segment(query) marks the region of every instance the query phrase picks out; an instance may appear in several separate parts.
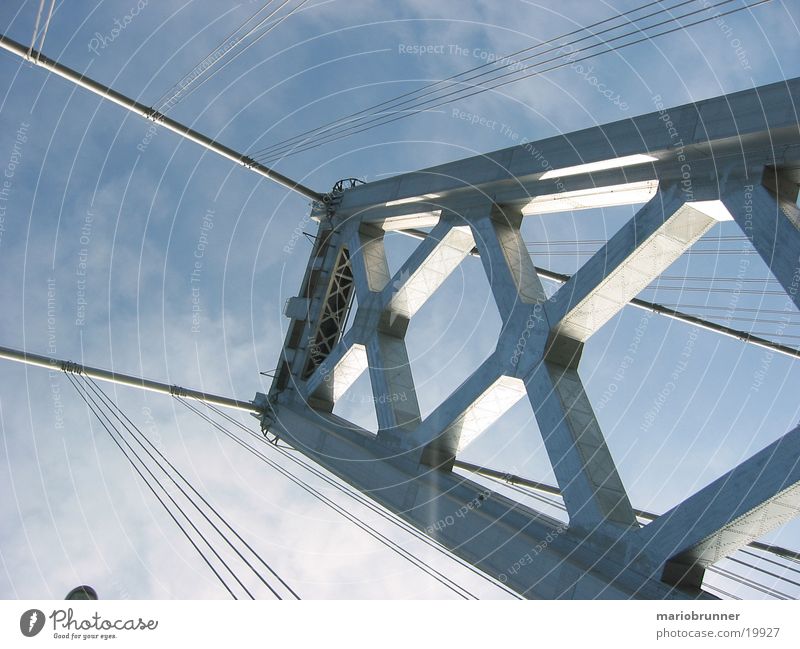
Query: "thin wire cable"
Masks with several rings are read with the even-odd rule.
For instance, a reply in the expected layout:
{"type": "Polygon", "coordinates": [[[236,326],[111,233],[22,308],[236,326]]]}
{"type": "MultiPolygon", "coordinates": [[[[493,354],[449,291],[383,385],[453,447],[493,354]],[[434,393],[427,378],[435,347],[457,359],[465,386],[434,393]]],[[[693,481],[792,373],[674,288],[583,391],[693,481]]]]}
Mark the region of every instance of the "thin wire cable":
{"type": "MultiPolygon", "coordinates": [[[[212,78],[219,73],[261,39],[304,6],[310,0],[302,0],[299,4],[294,7],[286,14],[278,19],[271,25],[243,48],[239,50],[231,57],[226,59],[222,66],[214,70],[207,75],[197,84],[192,86],[176,103],[187,98],[212,78]]],[[[290,0],[285,0],[275,11],[279,10],[290,0]]]]}
{"type": "Polygon", "coordinates": [[[751,335],[758,336],[770,336],[782,338],[796,339],[800,339],[800,335],[796,335],[780,333],[776,332],[751,332],[751,335]]]}
{"type": "Polygon", "coordinates": [[[794,586],[800,587],[800,582],[796,581],[773,572],[769,571],[764,568],[746,562],[731,556],[728,560],[760,572],[767,575],[784,581],[794,586]]]}
{"type": "MultiPolygon", "coordinates": [[[[523,79],[538,75],[618,50],[663,36],[736,13],[748,9],[752,9],[773,0],[759,0],[750,4],[682,25],[610,48],[601,52],[592,54],[527,74],[519,78],[510,80],[491,86],[482,87],[458,98],[460,100],[519,81],[523,79]]],[[[422,109],[417,106],[411,111],[376,124],[374,120],[358,126],[355,132],[349,132],[350,128],[332,138],[323,138],[306,147],[301,147],[277,156],[264,156],[263,160],[281,160],[287,157],[319,147],[352,135],[370,130],[375,127],[385,125],[410,116],[436,108],[455,101],[447,98],[460,91],[455,91],[440,97],[445,100],[422,109]]],[[[715,5],[711,5],[708,9],[727,3],[732,0],[723,0],[715,5]]],[[[672,20],[677,20],[687,15],[683,15],[672,20]]],[[[420,105],[423,105],[435,100],[429,100],[420,105]]],[[[618,39],[610,39],[609,42],[618,39]]],[[[384,119],[381,117],[376,120],[384,119]]]]}
{"type": "MultiPolygon", "coordinates": [[[[711,17],[700,20],[668,30],[597,53],[591,54],[581,58],[537,71],[519,78],[511,80],[492,86],[485,87],[457,98],[459,100],[466,99],[475,95],[513,83],[529,77],[545,73],[607,53],[611,52],[681,30],[709,21],[715,18],[724,16],[757,6],[772,0],[760,0],[759,2],[711,17]]],[[[272,160],[280,160],[356,134],[418,114],[422,112],[426,112],[455,101],[455,99],[446,99],[446,100],[423,109],[413,109],[391,119],[370,125],[365,128],[357,129],[353,132],[344,132],[335,137],[324,139],[309,146],[290,150],[280,155],[262,158],[272,160]]],[[[453,95],[454,92],[443,96],[443,98],[453,95]]]]}
{"type": "MultiPolygon", "coordinates": [[[[523,242],[529,245],[570,245],[586,243],[587,244],[604,244],[608,243],[608,239],[570,239],[552,240],[548,239],[547,241],[538,241],[530,240],[523,242]]],[[[718,236],[705,236],[699,239],[696,243],[713,243],[723,241],[750,241],[745,235],[720,235],[718,236]]]]}
{"type": "MultiPolygon", "coordinates": [[[[800,587],[800,583],[764,569],[758,566],[733,557],[729,557],[731,561],[787,582],[800,587]]],[[[259,437],[252,431],[232,417],[209,403],[209,408],[254,437],[259,437]]],[[[493,476],[484,476],[496,483],[502,484],[524,495],[534,497],[540,496],[511,483],[509,483],[493,476]]],[[[784,568],[798,572],[800,571],[746,551],[742,550],[743,553],[769,562],[784,568]]],[[[543,498],[538,498],[547,504],[558,508],[565,509],[563,505],[554,501],[550,501],[543,498]]],[[[730,578],[747,579],[729,571],[730,578]]],[[[278,449],[286,456],[294,461],[299,461],[290,455],[286,454],[284,449],[278,449]]],[[[786,595],[776,590],[773,593],[781,595],[786,595]]],[[[327,481],[337,486],[333,481],[327,481]]],[[[306,463],[299,462],[302,466],[306,463]]],[[[764,587],[771,591],[768,587],[764,587]]]]}
{"type": "MultiPolygon", "coordinates": [[[[140,455],[130,444],[116,427],[111,420],[107,413],[102,409],[84,386],[81,386],[87,396],[115,430],[124,444],[137,459],[145,470],[155,481],[159,487],[187,521],[192,528],[201,538],[238,584],[247,594],[252,599],[256,599],[228,564],[222,557],[189,516],[147,465],[140,455]]],[[[154,460],[159,469],[166,474],[167,473],[157,460],[154,460]]],[[[187,495],[181,490],[184,496],[191,501],[187,495]]],[[[76,378],[75,385],[80,384],[76,378]]]]}
{"type": "MultiPolygon", "coordinates": [[[[290,586],[281,578],[239,534],[218,511],[161,452],[141,431],[119,407],[102,389],[91,377],[81,377],[113,413],[116,418],[126,429],[157,465],[161,466],[159,461],[141,440],[145,442],[175,473],[203,503],[262,564],[296,599],[300,599],[290,586]],[[139,434],[134,433],[131,427],[139,434]]],[[[171,481],[192,504],[203,517],[254,574],[278,599],[283,599],[274,588],[259,572],[241,552],[174,479],[162,466],[163,471],[171,481]]]]}
{"type": "MultiPolygon", "coordinates": [[[[758,566],[736,558],[731,556],[729,559],[734,562],[776,578],[780,579],[796,586],[800,587],[800,583],[764,569],[758,566]]],[[[499,477],[484,475],[484,477],[497,483],[504,484],[518,492],[528,496],[536,496],[533,491],[512,483],[509,483],[499,477]]],[[[800,573],[800,570],[795,569],[777,562],[741,549],[738,550],[744,554],[750,555],[789,570],[800,573]]],[[[555,502],[549,502],[542,497],[539,499],[555,507],[566,510],[563,504],[555,502]]],[[[733,576],[745,578],[730,571],[731,579],[733,576]]],[[[730,595],[720,589],[714,588],[725,594],[730,595]]]]}
{"type": "Polygon", "coordinates": [[[340,491],[402,529],[412,534],[421,541],[458,563],[486,581],[502,589],[517,598],[522,599],[516,592],[493,579],[467,562],[452,554],[449,549],[432,539],[404,520],[384,510],[368,498],[357,491],[335,481],[311,463],[293,455],[290,451],[296,450],[289,446],[285,447],[269,443],[264,436],[259,435],[228,414],[212,404],[206,403],[207,407],[261,443],[272,449],[277,449],[283,456],[302,467],[340,491]]]}
{"type": "MultiPolygon", "coordinates": [[[[756,250],[739,250],[733,249],[711,250],[689,249],[683,253],[689,255],[713,255],[717,256],[728,255],[740,255],[744,256],[758,254],[756,250]]],[[[597,253],[599,249],[593,250],[577,250],[567,251],[563,250],[549,251],[536,251],[529,248],[529,252],[538,256],[548,257],[555,256],[592,256],[597,253]]]]}
{"type": "Polygon", "coordinates": [[[482,474],[477,474],[484,478],[506,487],[525,496],[533,498],[543,503],[566,512],[566,506],[561,502],[547,498],[547,497],[537,493],[533,490],[525,489],[523,486],[512,483],[495,476],[491,476],[482,474]]]}
{"type": "Polygon", "coordinates": [[[38,36],[38,31],[41,19],[42,14],[44,9],[45,0],[40,0],[40,2],[35,21],[31,42],[27,55],[28,60],[30,60],[32,52],[38,36]]]}
{"type": "MultiPolygon", "coordinates": [[[[741,318],[722,316],[715,314],[692,314],[684,313],[684,315],[694,315],[694,317],[707,319],[707,324],[717,324],[711,318],[723,319],[723,321],[732,320],[745,321],[754,326],[764,324],[777,324],[786,327],[798,327],[800,323],[785,318],[779,321],[756,318],[741,318]]],[[[669,287],[655,285],[642,290],[669,290],[687,292],[700,292],[708,294],[715,293],[727,295],[731,293],[730,289],[707,287],[708,288],[675,286],[669,287]]],[[[800,336],[776,332],[772,333],[751,331],[749,332],[740,331],[732,333],[742,336],[761,337],[768,341],[772,337],[792,339],[800,339],[800,336]]],[[[736,294],[749,294],[763,297],[769,295],[786,296],[785,291],[771,291],[763,290],[757,291],[742,289],[738,289],[736,294]]],[[[666,306],[677,308],[682,310],[692,308],[705,309],[706,305],[697,305],[687,306],[677,303],[669,304],[651,304],[655,307],[666,306]]],[[[568,274],[558,278],[550,277],[546,278],[561,285],[570,278],[568,274]]],[[[749,309],[741,308],[742,311],[766,312],[768,310],[749,309]]],[[[784,314],[797,312],[772,310],[775,313],[784,314]]],[[[652,302],[656,297],[652,296],[648,301],[652,302]]],[[[549,269],[540,269],[543,273],[549,269]]],[[[724,308],[711,306],[707,308],[724,308]]],[[[771,339],[771,342],[777,343],[779,342],[771,339]]],[[[731,312],[737,312],[738,308],[731,312]]],[[[731,311],[725,307],[726,311],[731,311]]]]}
{"type": "MultiPolygon", "coordinates": [[[[676,18],[672,17],[665,21],[651,25],[643,29],[638,27],[632,31],[600,42],[581,49],[570,52],[567,56],[572,57],[576,54],[582,52],[610,43],[637,33],[643,33],[645,29],[649,29],[671,22],[676,22],[679,18],[683,18],[687,16],[702,12],[707,9],[702,8],[676,18]]],[[[438,101],[453,96],[482,84],[467,84],[465,80],[459,82],[459,85],[468,85],[468,87],[454,90],[439,97],[435,97],[425,101],[420,104],[417,100],[412,100],[417,103],[409,109],[405,109],[402,111],[397,111],[393,110],[391,114],[395,114],[398,112],[405,112],[409,110],[413,112],[416,109],[429,103],[438,101]]],[[[571,43],[563,44],[559,46],[538,54],[523,58],[521,62],[557,50],[563,50],[564,47],[571,46],[595,35],[591,35],[574,41],[571,43]]],[[[377,117],[362,124],[353,124],[347,129],[359,128],[385,117],[387,113],[384,112],[373,115],[377,117]]],[[[272,151],[267,155],[271,158],[289,150],[293,150],[301,145],[299,144],[289,147],[281,147],[276,151],[272,151]]],[[[494,82],[500,79],[518,74],[520,70],[514,70],[500,75],[489,80],[486,83],[494,82]]],[[[537,67],[564,57],[563,53],[551,58],[536,62],[533,66],[537,67]]],[[[502,86],[528,77],[524,76],[518,79],[514,79],[504,83],[502,86]]],[[[721,0],[716,6],[732,2],[734,0],[721,0]]],[[[683,4],[687,4],[687,2],[682,2],[668,9],[672,9],[683,4]]],[[[620,26],[604,30],[599,33],[603,33],[622,26],[620,26]]],[[[429,110],[444,104],[436,104],[436,106],[429,107],[425,110],[429,110]]],[[[654,13],[658,14],[668,11],[667,8],[654,13]]],[[[368,115],[355,121],[359,121],[366,119],[372,116],[368,115]]],[[[398,104],[398,107],[408,103],[408,101],[398,104]]],[[[450,103],[456,99],[451,99],[444,103],[450,103]]],[[[513,67],[515,64],[509,64],[505,67],[513,67]]],[[[548,71],[555,68],[549,68],[543,71],[548,71]]],[[[477,76],[484,76],[486,73],[477,76]]],[[[528,65],[523,72],[527,70],[528,65]]],[[[442,90],[447,90],[447,88],[443,88],[442,90]]],[[[468,97],[473,95],[465,95],[468,97]]],[[[462,96],[460,99],[466,98],[462,96]]],[[[599,54],[595,53],[592,56],[599,54]]],[[[437,90],[436,93],[441,92],[437,90]]],[[[584,59],[578,59],[579,61],[584,59]]],[[[496,71],[501,71],[502,69],[496,71]]]]}
{"type": "Polygon", "coordinates": [[[412,554],[359,518],[342,507],[313,487],[309,485],[290,471],[281,466],[237,436],[231,433],[223,426],[185,400],[175,395],[176,399],[186,407],[192,411],[243,448],[289,479],[314,497],[327,505],[394,552],[417,567],[463,599],[478,599],[469,590],[457,584],[448,577],[422,560],[412,554]]]}
{"type": "MultiPolygon", "coordinates": [[[[534,489],[512,483],[507,482],[499,477],[481,474],[477,474],[485,478],[501,483],[518,490],[528,495],[533,495],[534,489]]],[[[774,564],[794,572],[800,573],[800,569],[794,568],[743,549],[740,549],[739,552],[774,564]]],[[[548,503],[565,510],[567,510],[563,504],[556,501],[548,503]]],[[[760,550],[764,553],[771,554],[769,550],[760,550]]],[[[787,561],[797,561],[796,559],[787,559],[787,561]]],[[[656,515],[649,514],[651,517],[656,515]]]]}
{"type": "Polygon", "coordinates": [[[40,43],[37,53],[37,63],[40,59],[40,55],[44,47],[45,39],[46,38],[56,2],[56,0],[51,0],[51,3],[47,18],[44,27],[43,32],[40,43]]]}
{"type": "MultiPolygon", "coordinates": [[[[256,16],[267,9],[273,0],[268,0],[267,3],[258,9],[243,23],[229,34],[208,54],[194,66],[188,72],[169,88],[163,92],[161,96],[152,104],[155,108],[169,102],[172,97],[171,93],[182,87],[181,83],[191,78],[194,72],[225,45],[240,31],[249,23],[256,18],[256,16]]],[[[226,52],[235,47],[234,43],[226,52]]]]}
{"type": "MultiPolygon", "coordinates": [[[[655,285],[646,287],[642,290],[657,291],[677,291],[691,293],[691,292],[712,293],[730,294],[731,290],[727,288],[699,287],[673,286],[661,286],[655,285]]],[[[787,294],[783,291],[769,290],[741,289],[736,293],[751,295],[773,295],[782,296],[787,294]]]]}
{"type": "Polygon", "coordinates": [[[228,431],[222,426],[190,404],[186,401],[181,399],[182,403],[235,442],[250,452],[312,495],[326,504],[398,554],[412,563],[463,598],[477,598],[466,590],[432,567],[392,541],[356,516],[351,514],[320,492],[306,483],[286,469],[282,467],[239,438],[228,431]],[[469,597],[463,594],[462,589],[469,597]]]}
{"type": "MultiPolygon", "coordinates": [[[[200,499],[245,546],[264,566],[295,598],[300,599],[294,591],[273,569],[238,533],[218,511],[214,508],[167,458],[157,448],[110,398],[91,377],[84,377],[86,381],[91,383],[95,392],[99,392],[108,404],[119,412],[130,425],[137,431],[139,435],[200,499]]],[[[198,507],[198,510],[253,572],[279,600],[281,597],[229,540],[214,525],[198,507]]],[[[115,416],[136,439],[134,434],[115,412],[115,416]]],[[[167,473],[171,480],[180,489],[171,476],[167,473]]],[[[144,448],[141,441],[136,441],[144,448]]],[[[148,453],[152,458],[151,453],[145,448],[148,453]]]]}
{"type": "Polygon", "coordinates": [[[777,309],[770,309],[735,307],[712,305],[686,304],[669,303],[661,303],[661,306],[674,307],[679,307],[687,309],[698,309],[719,310],[735,312],[748,312],[768,314],[787,314],[796,315],[797,312],[777,309]]]}
{"type": "Polygon", "coordinates": [[[163,508],[197,552],[218,580],[233,599],[238,599],[232,590],[191,536],[166,503],[160,496],[111,431],[109,427],[103,420],[98,413],[89,402],[72,376],[70,372],[65,372],[68,379],[86,404],[89,409],[95,416],[132,467],[150,490],[163,508]]]}
{"type": "Polygon", "coordinates": [[[703,583],[702,588],[705,589],[710,589],[716,591],[720,593],[724,596],[730,599],[735,600],[741,600],[741,598],[730,593],[716,586],[709,584],[703,583]]]}
{"type": "MultiPolygon", "coordinates": [[[[202,86],[215,75],[219,73],[237,58],[279,25],[295,13],[306,4],[310,0],[303,0],[286,14],[278,19],[271,25],[231,58],[227,59],[225,63],[219,68],[203,79],[200,83],[189,90],[183,98],[185,99],[202,86]]],[[[281,9],[286,3],[285,1],[277,10],[281,9]]]]}
{"type": "Polygon", "coordinates": [[[722,276],[718,277],[710,276],[690,276],[668,275],[660,275],[653,281],[660,281],[664,280],[678,282],[719,282],[764,283],[781,284],[777,280],[769,278],[748,278],[728,277],[722,276]]]}
{"type": "MultiPolygon", "coordinates": [[[[518,64],[523,61],[590,38],[595,37],[612,30],[622,28],[624,24],[615,26],[599,32],[591,32],[588,36],[525,58],[500,65],[502,61],[508,61],[517,56],[591,29],[638,12],[648,7],[661,4],[661,0],[656,0],[639,7],[549,39],[535,45],[522,49],[498,59],[480,65],[438,81],[433,82],[415,90],[406,92],[396,97],[383,101],[361,110],[331,121],[315,128],[307,130],[258,150],[255,154],[264,155],[278,149],[289,143],[303,139],[307,140],[310,135],[316,135],[330,131],[339,125],[353,122],[353,118],[419,94],[428,91],[412,100],[409,99],[391,108],[396,108],[410,102],[439,91],[431,88],[459,79],[464,76],[485,68],[499,65],[497,69],[488,71],[476,76],[470,77],[459,82],[469,81],[518,64]]],[[[668,8],[663,8],[656,12],[636,18],[637,21],[665,12],[696,0],[683,0],[679,4],[668,8]]]]}
{"type": "MultiPolygon", "coordinates": [[[[784,569],[795,573],[800,574],[800,569],[787,565],[781,563],[777,561],[754,553],[746,550],[740,550],[743,554],[751,556],[763,561],[776,565],[784,569]]],[[[794,560],[789,559],[790,562],[794,560]]]]}
{"type": "Polygon", "coordinates": [[[739,583],[769,595],[777,599],[788,600],[793,599],[792,597],[775,589],[761,585],[747,578],[741,576],[719,567],[715,566],[710,566],[707,570],[727,577],[739,583]]]}
{"type": "Polygon", "coordinates": [[[291,0],[286,0],[239,39],[208,66],[200,71],[197,75],[193,76],[194,71],[201,66],[219,50],[227,41],[233,35],[240,31],[260,13],[268,8],[272,1],[272,0],[258,10],[225,40],[224,40],[199,63],[163,94],[153,105],[161,112],[171,109],[170,102],[221,60],[245,39],[251,35],[266,21],[291,0]],[[180,84],[189,78],[189,82],[183,86],[180,84]],[[172,91],[175,94],[169,95],[172,91]]]}
{"type": "Polygon", "coordinates": [[[701,317],[705,319],[716,319],[721,320],[725,323],[732,321],[743,321],[755,325],[778,324],[782,324],[788,327],[795,327],[800,326],[800,322],[793,322],[781,320],[764,319],[747,317],[722,316],[718,314],[710,313],[691,313],[690,315],[697,317],[701,317]]]}
{"type": "Polygon", "coordinates": [[[656,279],[659,281],[665,280],[672,281],[679,281],[683,282],[687,281],[694,282],[730,282],[753,283],[780,284],[777,280],[770,278],[748,278],[726,277],[722,276],[718,277],[708,276],[685,276],[661,275],[656,279]]]}
{"type": "Polygon", "coordinates": [[[268,443],[264,438],[260,437],[261,442],[273,448],[286,457],[346,495],[406,532],[411,534],[420,541],[457,563],[479,577],[519,599],[524,599],[515,592],[476,568],[467,562],[452,554],[449,549],[424,534],[402,519],[384,511],[367,498],[345,488],[309,464],[304,462],[290,453],[290,448],[282,447],[268,443]]]}
{"type": "MultiPolygon", "coordinates": [[[[373,527],[364,521],[356,517],[355,523],[358,525],[360,523],[367,527],[366,528],[362,527],[366,531],[372,530],[382,538],[387,540],[389,544],[397,546],[403,553],[407,554],[414,559],[413,563],[424,570],[428,574],[432,574],[422,567],[429,568],[443,579],[436,579],[446,586],[448,582],[457,588],[465,592],[470,597],[477,599],[474,595],[464,588],[454,582],[445,575],[433,568],[428,564],[420,559],[418,559],[409,552],[392,541],[379,532],[373,527]],[[418,565],[414,562],[420,562],[423,565],[418,565]]],[[[312,487],[295,476],[299,482],[300,486],[304,485],[309,488],[320,496],[322,496],[321,500],[330,506],[336,511],[342,514],[350,520],[347,511],[337,505],[331,500],[312,487]]],[[[233,439],[242,445],[246,446],[250,451],[272,466],[273,466],[266,457],[248,444],[237,437],[226,432],[233,439]]],[[[199,415],[204,417],[204,419],[219,429],[224,431],[225,429],[208,417],[198,412],[199,415]]],[[[468,598],[457,590],[449,588],[461,596],[466,598],[468,598]]],[[[189,405],[186,401],[184,405],[189,405]]],[[[275,464],[276,468],[280,466],[275,464]]],[[[408,558],[403,554],[400,555],[408,558]]],[[[290,475],[294,475],[290,471],[290,475]]]]}
{"type": "MultiPolygon", "coordinates": [[[[297,464],[335,488],[401,529],[411,534],[416,538],[480,577],[490,583],[521,599],[515,592],[496,581],[470,564],[453,555],[447,548],[424,534],[405,521],[383,510],[369,499],[354,491],[346,488],[330,478],[310,464],[291,454],[294,449],[290,447],[284,447],[269,443],[264,437],[258,435],[239,425],[256,439],[267,446],[278,450],[283,456],[297,464]]],[[[240,424],[234,420],[234,423],[240,424]]]]}

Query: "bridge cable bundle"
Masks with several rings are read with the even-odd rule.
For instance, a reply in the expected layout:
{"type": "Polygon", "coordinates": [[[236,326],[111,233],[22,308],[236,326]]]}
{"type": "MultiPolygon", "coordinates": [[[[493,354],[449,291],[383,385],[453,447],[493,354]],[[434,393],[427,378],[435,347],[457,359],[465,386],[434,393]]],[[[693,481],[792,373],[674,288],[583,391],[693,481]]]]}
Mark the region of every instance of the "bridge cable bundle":
{"type": "Polygon", "coordinates": [[[184,476],[105,393],[91,377],[64,372],[91,412],[98,420],[129,463],[217,579],[233,599],[239,599],[235,589],[223,575],[219,565],[231,576],[248,598],[255,599],[255,595],[225,558],[220,554],[219,541],[223,541],[238,558],[269,591],[277,599],[289,598],[300,599],[298,595],[231,525],[226,519],[184,476]],[[211,537],[201,529],[186,509],[187,504],[197,511],[216,536],[211,537]],[[165,477],[178,493],[171,492],[163,481],[165,477]],[[207,547],[216,560],[211,559],[200,543],[207,547]],[[252,559],[261,564],[264,570],[254,567],[252,559]],[[193,536],[181,520],[185,521],[193,531],[193,536]]]}
{"type": "Polygon", "coordinates": [[[722,12],[711,11],[729,4],[735,0],[721,0],[712,5],[704,2],[701,7],[677,16],[672,16],[672,10],[696,1],[682,0],[678,3],[631,19],[631,15],[662,2],[649,2],[639,7],[518,51],[460,73],[358,111],[253,151],[248,155],[261,162],[270,163],[424,112],[532,77],[579,63],[603,54],[614,52],[628,47],[765,4],[772,0],[760,0],[722,12]],[[623,27],[627,24],[635,27],[629,31],[574,50],[575,45],[623,27]],[[670,18],[642,27],[636,26],[634,22],[667,13],[670,18]],[[594,32],[593,28],[603,25],[623,17],[627,22],[594,32]],[[686,24],[678,21],[703,13],[710,14],[686,24]],[[566,42],[558,41],[582,32],[590,32],[586,36],[566,42]],[[677,25],[653,34],[648,34],[647,30],[671,24],[677,25]],[[520,54],[527,53],[547,45],[554,45],[542,51],[516,58],[520,54]],[[531,63],[524,62],[558,51],[554,56],[531,63]],[[639,38],[614,45],[617,41],[642,34],[639,38]],[[481,81],[476,80],[498,72],[503,73],[481,81]],[[487,67],[492,68],[472,76],[465,76],[487,67]],[[606,47],[599,51],[591,51],[599,47],[606,47]],[[569,52],[560,52],[569,47],[569,52]]]}

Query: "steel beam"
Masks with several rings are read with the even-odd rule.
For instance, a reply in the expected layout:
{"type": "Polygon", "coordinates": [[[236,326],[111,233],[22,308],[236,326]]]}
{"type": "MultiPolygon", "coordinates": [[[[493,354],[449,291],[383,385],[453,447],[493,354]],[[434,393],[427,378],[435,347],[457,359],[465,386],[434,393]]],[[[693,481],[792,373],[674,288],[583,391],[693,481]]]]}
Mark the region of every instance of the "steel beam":
{"type": "Polygon", "coordinates": [[[673,186],[666,190],[661,190],[622,228],[603,246],[562,286],[544,307],[554,336],[584,342],[663,272],[719,220],[731,220],[726,210],[713,201],[687,202],[680,187],[673,186]]]}
{"type": "Polygon", "coordinates": [[[387,447],[369,433],[336,416],[279,403],[269,419],[270,430],[299,451],[443,545],[453,553],[528,599],[630,599],[717,599],[696,588],[678,588],[662,583],[640,560],[627,557],[618,539],[598,533],[588,540],[584,533],[449,471],[434,470],[417,462],[414,454],[400,453],[387,447]]]}
{"type": "MultiPolygon", "coordinates": [[[[550,495],[560,496],[561,492],[558,487],[494,469],[477,465],[457,459],[454,463],[454,468],[462,469],[475,474],[502,481],[510,485],[519,486],[550,495]]],[[[751,540],[747,545],[749,548],[766,552],[785,558],[800,561],[800,552],[783,547],[751,540]]],[[[642,510],[634,509],[637,518],[650,522],[656,520],[660,515],[642,510]]]]}
{"type": "Polygon", "coordinates": [[[794,518],[800,515],[800,425],[656,519],[638,532],[638,541],[649,555],[663,570],[665,579],[673,583],[699,585],[704,569],[794,518]]]}
{"type": "Polygon", "coordinates": [[[800,162],[800,147],[797,108],[800,104],[800,77],[755,88],[674,107],[665,107],[659,98],[654,98],[654,111],[644,115],[512,147],[369,183],[346,192],[337,211],[342,216],[357,215],[360,220],[380,220],[405,214],[431,212],[447,206],[458,212],[458,203],[468,205],[488,196],[498,204],[523,207],[537,197],[545,195],[558,196],[570,191],[595,190],[644,181],[683,180],[688,172],[697,181],[702,173],[712,181],[732,165],[745,169],[762,169],[766,165],[782,168],[796,168],[800,162]],[[580,172],[581,166],[604,161],[628,160],[635,155],[645,155],[655,160],[602,169],[592,168],[580,172]]]}
{"type": "MultiPolygon", "coordinates": [[[[277,386],[262,424],[304,453],[472,563],[527,597],[702,597],[702,561],[715,561],[736,549],[735,534],[760,533],[754,512],[768,512],[769,526],[794,507],[794,432],[784,446],[783,461],[769,460],[771,479],[759,483],[752,466],[735,474],[759,487],[744,504],[731,508],[731,493],[720,488],[721,504],[706,520],[688,524],[701,502],[718,492],[704,490],[677,507],[675,527],[664,514],[642,531],[638,519],[646,514],[633,509],[577,371],[584,342],[628,303],[752,341],[752,337],[634,297],[718,221],[733,218],[742,225],[749,215],[743,180],[752,179],[753,211],[766,214],[750,239],[793,299],[800,274],[800,218],[794,206],[800,165],[800,137],[793,106],[800,101],[800,79],[650,114],[346,190],[324,226],[335,233],[326,259],[312,257],[309,264],[324,273],[339,246],[350,245],[359,307],[351,330],[328,357],[334,368],[344,363],[356,343],[366,347],[374,398],[396,392],[415,393],[403,338],[410,319],[467,254],[479,255],[504,324],[493,354],[422,422],[414,399],[411,413],[375,404],[381,429],[376,437],[321,409],[308,408],[303,393],[277,386]],[[555,528],[540,514],[493,495],[480,494],[478,486],[451,472],[460,451],[527,392],[569,517],[569,527],[555,528]],[[524,216],[634,202],[645,206],[580,270],[547,299],[539,278],[555,275],[533,265],[519,231],[524,216]],[[384,231],[409,230],[422,241],[399,272],[390,278],[383,247],[384,231]],[[450,249],[456,228],[464,228],[453,253],[450,249]],[[678,543],[681,525],[692,533],[678,543]],[[530,531],[546,540],[531,545],[530,531]]],[[[307,392],[319,393],[322,365],[306,385],[307,392]]],[[[754,341],[770,348],[778,343],[754,341]]]]}
{"type": "Polygon", "coordinates": [[[134,387],[150,391],[178,396],[257,414],[263,414],[263,408],[255,403],[237,400],[227,397],[143,378],[81,364],[48,356],[31,353],[6,347],[0,347],[0,358],[49,369],[83,375],[103,381],[134,387]]]}
{"type": "Polygon", "coordinates": [[[351,330],[343,339],[300,388],[304,399],[308,402],[311,407],[331,411],[336,403],[368,367],[367,351],[363,344],[355,342],[355,336],[351,330]]]}
{"type": "MultiPolygon", "coordinates": [[[[792,347],[759,337],[747,332],[706,320],[670,307],[638,298],[632,298],[628,304],[636,308],[649,311],[677,321],[684,322],[705,330],[776,352],[782,355],[794,358],[800,358],[800,350],[792,347]]],[[[569,280],[571,275],[557,272],[538,266],[534,265],[534,269],[540,278],[548,279],[563,284],[569,280]]],[[[422,240],[426,237],[428,233],[411,228],[400,232],[414,238],[422,240]]],[[[470,254],[475,257],[480,255],[476,247],[470,254]]]]}
{"type": "Polygon", "coordinates": [[[580,379],[575,369],[548,362],[541,362],[525,380],[528,396],[572,524],[591,530],[604,528],[611,525],[634,530],[638,525],[626,492],[580,379]]]}
{"type": "Polygon", "coordinates": [[[406,433],[416,428],[420,421],[420,410],[404,338],[377,331],[370,339],[367,345],[368,366],[372,389],[372,397],[375,407],[378,424],[378,432],[380,436],[391,435],[395,440],[399,434],[401,442],[406,433]]]}
{"type": "Polygon", "coordinates": [[[49,58],[35,49],[29,52],[28,48],[4,35],[0,34],[0,48],[18,56],[32,64],[43,68],[81,87],[187,139],[194,142],[219,155],[241,166],[273,181],[314,201],[323,201],[322,195],[266,166],[208,137],[125,95],[49,58]]]}
{"type": "Polygon", "coordinates": [[[397,320],[408,321],[425,303],[469,254],[475,243],[468,226],[459,226],[449,219],[442,219],[433,229],[430,234],[417,248],[396,274],[391,283],[383,288],[380,298],[381,305],[386,312],[380,324],[382,328],[392,329],[397,320]]]}
{"type": "MultiPolygon", "coordinates": [[[[765,187],[760,178],[753,180],[731,178],[726,180],[721,189],[719,197],[760,256],[796,307],[800,310],[800,210],[797,205],[797,186],[791,181],[781,182],[778,172],[778,182],[773,182],[773,191],[765,187]]],[[[768,174],[777,173],[768,169],[768,174]]]]}
{"type": "Polygon", "coordinates": [[[520,304],[532,304],[543,303],[546,299],[546,295],[520,232],[522,216],[519,211],[511,207],[500,208],[490,204],[485,204],[482,215],[470,219],[478,251],[497,306],[504,324],[508,324],[514,310],[520,304]]]}

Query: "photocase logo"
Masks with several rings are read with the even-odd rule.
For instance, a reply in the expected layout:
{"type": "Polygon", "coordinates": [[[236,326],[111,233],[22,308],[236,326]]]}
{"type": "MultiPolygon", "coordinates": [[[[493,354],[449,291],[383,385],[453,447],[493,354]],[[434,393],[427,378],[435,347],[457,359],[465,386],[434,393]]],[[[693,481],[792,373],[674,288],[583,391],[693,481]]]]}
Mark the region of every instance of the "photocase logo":
{"type": "Polygon", "coordinates": [[[20,621],[20,630],[23,635],[27,637],[31,637],[35,636],[43,629],[45,622],[45,616],[43,612],[37,609],[30,609],[22,614],[20,621]]]}

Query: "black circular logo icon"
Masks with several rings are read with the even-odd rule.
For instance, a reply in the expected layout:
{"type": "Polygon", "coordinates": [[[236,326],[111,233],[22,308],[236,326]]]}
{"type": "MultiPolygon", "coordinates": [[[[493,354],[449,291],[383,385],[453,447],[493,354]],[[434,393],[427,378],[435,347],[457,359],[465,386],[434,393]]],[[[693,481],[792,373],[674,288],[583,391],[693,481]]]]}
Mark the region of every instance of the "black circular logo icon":
{"type": "Polygon", "coordinates": [[[43,629],[45,622],[45,615],[41,610],[35,609],[31,609],[22,614],[20,621],[20,629],[23,635],[27,637],[32,637],[38,634],[43,629]]]}

